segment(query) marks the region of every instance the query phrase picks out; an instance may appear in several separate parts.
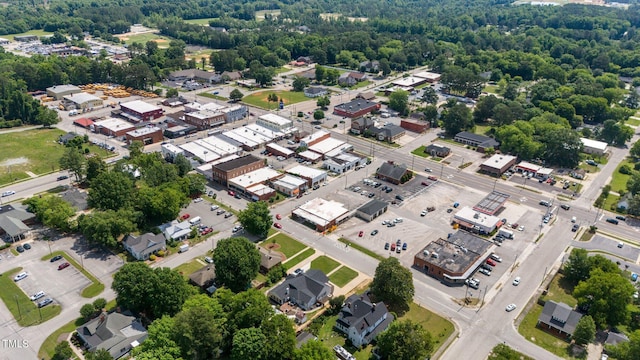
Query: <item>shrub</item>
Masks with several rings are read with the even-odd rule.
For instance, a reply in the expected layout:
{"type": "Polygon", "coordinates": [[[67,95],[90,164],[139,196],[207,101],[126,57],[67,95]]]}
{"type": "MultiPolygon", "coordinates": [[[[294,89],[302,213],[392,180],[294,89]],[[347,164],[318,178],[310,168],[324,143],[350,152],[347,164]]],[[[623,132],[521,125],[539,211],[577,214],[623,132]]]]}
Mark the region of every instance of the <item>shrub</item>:
{"type": "Polygon", "coordinates": [[[160,257],[164,257],[165,256],[165,252],[164,250],[161,250],[157,251],[156,255],[160,257]]]}
{"type": "Polygon", "coordinates": [[[152,254],[151,256],[150,254],[149,260],[154,261],[157,259],[157,256],[152,254]]]}
{"type": "Polygon", "coordinates": [[[623,174],[628,175],[630,175],[632,172],[632,170],[630,166],[625,164],[620,167],[618,171],[623,174]]]}
{"type": "Polygon", "coordinates": [[[96,311],[100,311],[105,308],[105,307],[107,303],[106,299],[102,298],[98,298],[93,302],[93,306],[96,311]]]}
{"type": "Polygon", "coordinates": [[[81,316],[87,321],[91,319],[94,315],[96,312],[95,307],[91,304],[86,304],[81,307],[80,312],[81,316]]]}

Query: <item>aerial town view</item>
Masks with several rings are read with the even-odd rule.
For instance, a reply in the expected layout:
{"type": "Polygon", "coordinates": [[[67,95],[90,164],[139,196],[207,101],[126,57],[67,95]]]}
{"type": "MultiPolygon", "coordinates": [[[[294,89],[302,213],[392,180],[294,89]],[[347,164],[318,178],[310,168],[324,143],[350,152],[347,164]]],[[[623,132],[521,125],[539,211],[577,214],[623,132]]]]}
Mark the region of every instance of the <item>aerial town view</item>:
{"type": "Polygon", "coordinates": [[[132,359],[145,360],[421,360],[640,359],[640,32],[638,1],[492,0],[465,1],[329,0],[306,1],[4,0],[0,12],[0,360],[132,359]]]}

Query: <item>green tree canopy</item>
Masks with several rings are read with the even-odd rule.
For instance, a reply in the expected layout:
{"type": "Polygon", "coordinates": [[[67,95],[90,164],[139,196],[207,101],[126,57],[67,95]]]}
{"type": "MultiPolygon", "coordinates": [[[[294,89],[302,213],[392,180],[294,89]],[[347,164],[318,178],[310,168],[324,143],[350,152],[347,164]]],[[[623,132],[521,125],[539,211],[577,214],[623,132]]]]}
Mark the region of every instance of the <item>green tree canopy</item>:
{"type": "Polygon", "coordinates": [[[278,314],[268,318],[262,322],[260,328],[266,340],[264,345],[265,351],[264,360],[271,360],[292,359],[294,355],[296,347],[296,336],[293,322],[283,314],[278,314]]]}
{"type": "Polygon", "coordinates": [[[465,104],[457,103],[450,108],[447,108],[442,112],[441,117],[445,131],[449,136],[453,136],[462,131],[471,129],[473,126],[472,114],[468,107],[465,104]]]}
{"type": "Polygon", "coordinates": [[[129,175],[119,171],[112,170],[100,174],[93,179],[91,185],[88,196],[88,202],[90,206],[102,210],[118,210],[122,208],[127,208],[133,206],[134,194],[134,184],[129,175]]]}
{"type": "Polygon", "coordinates": [[[273,224],[273,219],[267,203],[263,201],[256,202],[252,202],[248,203],[246,209],[239,212],[238,215],[238,219],[242,225],[249,233],[260,236],[266,236],[266,235],[273,224]]]}
{"type": "Polygon", "coordinates": [[[115,248],[118,242],[118,238],[122,235],[135,231],[137,228],[136,222],[140,215],[139,213],[129,209],[121,209],[117,211],[110,210],[104,211],[97,211],[87,215],[83,214],[78,217],[78,228],[85,238],[90,242],[100,245],[115,248]]]}
{"type": "Polygon", "coordinates": [[[394,110],[402,114],[406,113],[408,104],[408,100],[409,92],[402,90],[397,90],[389,95],[389,107],[394,110]]]}
{"type": "Polygon", "coordinates": [[[629,342],[621,342],[616,345],[607,345],[605,348],[608,354],[613,358],[619,360],[637,360],[640,353],[640,330],[634,330],[629,336],[629,342]]]}
{"type": "Polygon", "coordinates": [[[564,275],[566,279],[575,285],[579,282],[588,279],[591,266],[587,250],[579,248],[573,248],[567,260],[564,265],[564,275]]]}
{"type": "Polygon", "coordinates": [[[216,266],[216,275],[217,281],[235,292],[245,291],[258,272],[260,264],[260,255],[258,250],[255,245],[246,238],[242,237],[232,237],[234,238],[223,239],[218,242],[216,249],[213,255],[213,259],[216,266]]]}
{"type": "Polygon", "coordinates": [[[302,92],[305,88],[309,86],[310,82],[311,81],[307,78],[302,76],[296,76],[292,83],[293,90],[298,92],[302,92]]]}
{"type": "Polygon", "coordinates": [[[592,317],[588,315],[581,318],[578,322],[574,331],[572,337],[578,345],[585,345],[591,342],[595,339],[596,331],[596,326],[594,321],[592,317]]]}
{"type": "Polygon", "coordinates": [[[245,329],[241,329],[234,334],[231,355],[231,360],[240,360],[253,359],[260,360],[264,359],[266,338],[259,328],[246,328],[245,329]]]}
{"type": "Polygon", "coordinates": [[[234,101],[240,101],[244,96],[244,95],[241,91],[237,89],[233,89],[229,95],[229,98],[234,101]]]}
{"type": "Polygon", "coordinates": [[[592,316],[597,327],[602,329],[608,326],[615,326],[626,322],[629,318],[629,310],[626,306],[631,302],[631,297],[635,290],[633,286],[627,279],[616,273],[606,273],[599,269],[595,269],[591,273],[588,279],[580,282],[574,289],[573,295],[578,301],[578,306],[586,310],[588,314],[592,316]]]}
{"type": "Polygon", "coordinates": [[[391,324],[387,330],[377,336],[376,340],[382,359],[405,360],[420,360],[429,356],[434,348],[433,340],[430,333],[424,329],[421,325],[410,320],[396,321],[391,324]]]}
{"type": "Polygon", "coordinates": [[[63,170],[67,170],[74,175],[75,179],[79,182],[83,180],[86,173],[86,167],[87,161],[86,159],[79,149],[70,147],[65,149],[64,153],[59,161],[60,166],[63,170]]]}
{"type": "Polygon", "coordinates": [[[207,308],[198,306],[190,307],[180,312],[175,316],[173,332],[175,334],[176,344],[181,348],[184,359],[200,359],[204,360],[217,358],[220,350],[224,344],[225,331],[224,324],[224,318],[214,313],[207,308]]]}
{"type": "Polygon", "coordinates": [[[312,340],[305,343],[297,350],[295,355],[294,360],[324,360],[332,358],[334,354],[331,350],[326,347],[323,343],[318,340],[312,340]]]}
{"type": "Polygon", "coordinates": [[[412,301],[415,291],[413,283],[411,271],[401,265],[397,258],[391,257],[381,261],[377,266],[371,288],[372,293],[379,299],[383,301],[388,305],[392,306],[405,307],[412,301]]]}
{"type": "Polygon", "coordinates": [[[28,211],[36,214],[36,219],[46,226],[57,229],[61,231],[66,232],[71,230],[70,219],[75,214],[76,210],[67,202],[57,195],[46,195],[41,197],[31,197],[24,202],[28,207],[28,211]]]}

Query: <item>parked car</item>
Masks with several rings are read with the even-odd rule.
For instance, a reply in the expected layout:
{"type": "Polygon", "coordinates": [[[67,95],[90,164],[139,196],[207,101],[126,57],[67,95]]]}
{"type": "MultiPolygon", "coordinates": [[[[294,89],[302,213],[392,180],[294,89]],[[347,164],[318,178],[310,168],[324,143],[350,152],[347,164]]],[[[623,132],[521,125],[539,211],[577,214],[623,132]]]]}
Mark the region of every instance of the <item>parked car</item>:
{"type": "Polygon", "coordinates": [[[213,263],[213,259],[210,257],[206,257],[204,258],[205,262],[210,264],[213,263]]]}
{"type": "Polygon", "coordinates": [[[214,211],[220,208],[219,207],[218,205],[217,205],[212,205],[210,209],[212,210],[210,211],[214,211]]]}
{"type": "Polygon", "coordinates": [[[276,228],[281,229],[282,227],[283,226],[279,223],[275,223],[272,225],[276,228]]]}
{"type": "Polygon", "coordinates": [[[20,245],[15,249],[20,253],[21,253],[25,251],[23,246],[20,246],[20,245]]]}
{"type": "Polygon", "coordinates": [[[194,203],[198,203],[203,201],[203,198],[199,197],[193,200],[194,203]]]}
{"type": "Polygon", "coordinates": [[[281,220],[282,218],[280,214],[276,214],[276,218],[277,220],[281,220]]]}
{"type": "Polygon", "coordinates": [[[491,275],[491,271],[487,269],[483,268],[481,268],[477,271],[485,275],[489,276],[491,275]]]}
{"type": "Polygon", "coordinates": [[[235,192],[230,190],[228,191],[228,195],[233,196],[235,196],[235,192]]]}
{"type": "Polygon", "coordinates": [[[407,250],[408,245],[405,241],[402,246],[402,250],[405,251],[407,250]]]}
{"type": "Polygon", "coordinates": [[[425,217],[428,212],[425,210],[423,210],[420,214],[420,216],[425,217]]]}
{"type": "Polygon", "coordinates": [[[299,268],[294,271],[294,275],[296,275],[296,276],[304,273],[304,270],[301,268],[299,268]]]}
{"type": "Polygon", "coordinates": [[[378,230],[374,230],[371,232],[371,236],[376,236],[374,235],[378,234],[378,230]]]}
{"type": "Polygon", "coordinates": [[[58,270],[62,270],[70,266],[71,265],[67,262],[65,262],[63,263],[58,266],[58,270]]]}
{"type": "Polygon", "coordinates": [[[515,278],[514,279],[512,283],[512,285],[517,286],[518,286],[521,280],[521,279],[519,276],[515,278]]]}
{"type": "Polygon", "coordinates": [[[384,246],[384,250],[389,250],[390,245],[389,242],[386,242],[384,246]]]}
{"type": "Polygon", "coordinates": [[[39,308],[45,307],[46,306],[54,302],[53,301],[51,298],[47,298],[41,301],[37,304],[39,308]]]}
{"type": "Polygon", "coordinates": [[[508,312],[510,312],[516,309],[516,305],[512,303],[508,305],[507,305],[505,310],[508,312]]]}
{"type": "Polygon", "coordinates": [[[225,214],[224,217],[225,219],[229,218],[233,216],[233,213],[229,212],[225,214]]]}
{"type": "Polygon", "coordinates": [[[22,272],[18,274],[13,278],[14,282],[20,281],[21,280],[27,277],[29,275],[25,272],[22,272]]]}
{"type": "Polygon", "coordinates": [[[622,221],[626,221],[626,217],[625,216],[617,215],[615,218],[618,220],[622,221]]]}
{"type": "Polygon", "coordinates": [[[570,211],[570,206],[566,204],[562,204],[560,207],[563,209],[568,211],[569,209],[570,211]]]}
{"type": "Polygon", "coordinates": [[[572,232],[576,232],[579,228],[579,225],[578,224],[574,224],[572,227],[572,232]]]}
{"type": "Polygon", "coordinates": [[[391,243],[390,251],[393,252],[396,250],[396,246],[395,243],[391,243]]]}
{"type": "Polygon", "coordinates": [[[63,258],[61,255],[57,255],[53,257],[50,259],[50,263],[51,261],[52,263],[57,261],[63,258]]]}
{"type": "Polygon", "coordinates": [[[187,213],[183,214],[181,217],[180,216],[181,220],[185,220],[189,218],[190,218],[190,214],[187,213]]]}
{"type": "Polygon", "coordinates": [[[61,181],[70,178],[66,175],[62,175],[62,176],[57,177],[57,181],[61,181]]]}
{"type": "Polygon", "coordinates": [[[359,237],[363,237],[364,233],[363,231],[359,231],[358,236],[359,237]]]}
{"type": "Polygon", "coordinates": [[[23,246],[25,250],[29,250],[31,249],[31,245],[27,243],[23,244],[23,246]]]}
{"type": "Polygon", "coordinates": [[[402,246],[398,245],[396,247],[396,253],[399,253],[397,254],[401,253],[401,247],[402,246]]]}
{"type": "Polygon", "coordinates": [[[372,198],[376,195],[374,193],[369,193],[368,198],[372,198]]]}
{"type": "Polygon", "coordinates": [[[45,292],[44,291],[40,291],[34,294],[35,295],[30,296],[30,300],[33,301],[37,300],[45,296],[45,292]]]}
{"type": "Polygon", "coordinates": [[[495,261],[491,259],[487,259],[486,262],[488,265],[496,267],[495,266],[497,265],[496,261],[495,261]]]}
{"type": "Polygon", "coordinates": [[[607,217],[606,222],[613,224],[618,225],[619,221],[617,219],[613,218],[608,218],[607,217]]]}

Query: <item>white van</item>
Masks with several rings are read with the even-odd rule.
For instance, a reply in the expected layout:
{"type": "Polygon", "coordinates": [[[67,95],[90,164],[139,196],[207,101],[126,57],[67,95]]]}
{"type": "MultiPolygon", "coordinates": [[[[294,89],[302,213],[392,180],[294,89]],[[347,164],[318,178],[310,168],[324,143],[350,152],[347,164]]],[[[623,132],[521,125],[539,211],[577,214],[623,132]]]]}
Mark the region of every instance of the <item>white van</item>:
{"type": "Polygon", "coordinates": [[[70,116],[74,116],[78,114],[78,111],[76,110],[71,110],[68,115],[70,116]]]}
{"type": "Polygon", "coordinates": [[[184,244],[179,247],[179,253],[183,253],[189,250],[189,246],[188,244],[184,244]]]}
{"type": "Polygon", "coordinates": [[[192,226],[199,225],[201,222],[201,217],[197,216],[189,220],[190,225],[192,226]]]}

